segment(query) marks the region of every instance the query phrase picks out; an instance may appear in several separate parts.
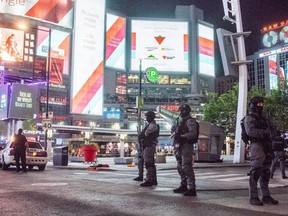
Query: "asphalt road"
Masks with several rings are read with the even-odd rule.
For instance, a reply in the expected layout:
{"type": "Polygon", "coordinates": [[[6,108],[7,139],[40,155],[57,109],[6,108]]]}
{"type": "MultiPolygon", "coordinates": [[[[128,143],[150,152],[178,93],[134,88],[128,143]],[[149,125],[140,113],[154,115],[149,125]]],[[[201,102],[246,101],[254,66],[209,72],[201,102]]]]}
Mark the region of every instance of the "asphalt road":
{"type": "Polygon", "coordinates": [[[180,194],[174,194],[171,190],[179,186],[179,178],[176,170],[171,169],[167,170],[158,170],[158,186],[147,188],[139,187],[139,183],[132,180],[137,174],[137,168],[119,170],[89,171],[82,169],[59,169],[52,166],[48,166],[44,173],[35,169],[27,173],[22,172],[18,173],[12,168],[7,171],[0,171],[0,215],[7,216],[13,215],[17,216],[44,215],[54,216],[59,215],[63,216],[70,215],[113,215],[133,216],[144,215],[151,216],[202,215],[224,216],[253,215],[288,215],[288,192],[285,182],[277,176],[271,183],[271,190],[273,197],[279,199],[280,203],[278,206],[267,205],[260,207],[248,205],[248,186],[247,167],[230,167],[208,168],[199,168],[195,170],[197,182],[197,197],[185,197],[180,194]]]}

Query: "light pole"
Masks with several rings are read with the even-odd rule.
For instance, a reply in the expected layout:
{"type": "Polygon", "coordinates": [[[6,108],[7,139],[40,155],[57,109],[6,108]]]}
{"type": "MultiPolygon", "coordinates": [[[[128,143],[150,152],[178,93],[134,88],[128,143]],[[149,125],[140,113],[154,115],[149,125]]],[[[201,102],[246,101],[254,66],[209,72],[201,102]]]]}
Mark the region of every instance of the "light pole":
{"type": "MultiPolygon", "coordinates": [[[[47,64],[46,81],[46,107],[45,112],[46,110],[45,117],[47,119],[48,119],[49,105],[49,93],[50,87],[49,89],[50,77],[50,69],[51,47],[51,28],[49,28],[48,34],[49,32],[48,39],[48,47],[47,64]]],[[[45,137],[44,146],[45,150],[47,150],[48,142],[47,143],[48,137],[48,129],[46,129],[45,132],[45,137]]],[[[44,31],[48,32],[47,31],[42,29],[38,29],[39,30],[44,31]]]]}
{"type": "Polygon", "coordinates": [[[139,59],[139,90],[137,103],[138,113],[137,118],[138,116],[137,120],[138,122],[137,129],[139,135],[141,131],[141,108],[142,108],[140,104],[141,102],[142,104],[142,59],[139,59]]]}
{"type": "MultiPolygon", "coordinates": [[[[245,65],[251,61],[246,61],[246,57],[244,37],[247,33],[243,32],[243,27],[241,13],[240,0],[222,0],[223,2],[224,10],[225,14],[224,19],[228,20],[236,24],[237,33],[231,35],[237,37],[238,47],[238,53],[239,57],[238,57],[233,64],[239,65],[239,87],[238,100],[237,115],[236,126],[235,141],[234,152],[233,163],[244,163],[244,151],[245,145],[241,138],[241,126],[240,122],[242,118],[246,115],[247,97],[247,65],[245,65]]],[[[233,40],[232,43],[233,45],[233,40]]]]}

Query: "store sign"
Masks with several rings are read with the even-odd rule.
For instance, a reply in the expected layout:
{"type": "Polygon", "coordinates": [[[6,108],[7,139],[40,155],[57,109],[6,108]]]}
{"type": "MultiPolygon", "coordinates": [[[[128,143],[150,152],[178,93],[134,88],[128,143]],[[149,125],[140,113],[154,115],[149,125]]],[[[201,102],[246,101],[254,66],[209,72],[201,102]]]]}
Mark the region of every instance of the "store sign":
{"type": "Polygon", "coordinates": [[[284,47],[274,50],[269,51],[261,53],[259,55],[260,58],[268,56],[275,54],[286,52],[288,52],[288,47],[284,47]]]}

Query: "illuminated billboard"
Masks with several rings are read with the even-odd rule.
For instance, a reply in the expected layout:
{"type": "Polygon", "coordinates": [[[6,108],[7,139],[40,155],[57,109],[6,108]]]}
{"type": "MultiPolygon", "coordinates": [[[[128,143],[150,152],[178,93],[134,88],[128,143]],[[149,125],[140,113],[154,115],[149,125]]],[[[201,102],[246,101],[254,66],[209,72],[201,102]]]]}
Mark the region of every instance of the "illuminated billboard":
{"type": "Polygon", "coordinates": [[[215,76],[215,60],[214,39],[214,29],[205,25],[198,23],[198,38],[199,58],[199,73],[202,74],[211,76],[215,76]]]}
{"type": "Polygon", "coordinates": [[[77,114],[81,114],[102,115],[103,109],[103,87],[104,65],[104,40],[105,28],[104,24],[105,18],[105,0],[82,0],[76,2],[75,12],[73,56],[73,60],[71,86],[71,94],[72,101],[71,108],[71,112],[77,114]]]}
{"type": "MultiPolygon", "coordinates": [[[[52,69],[49,73],[54,73],[53,67],[53,62],[57,61],[58,62],[62,62],[62,69],[61,74],[68,75],[69,73],[69,69],[70,47],[70,35],[69,33],[56,30],[51,30],[51,55],[50,57],[52,58],[50,62],[52,65],[50,65],[50,69],[52,69]]],[[[37,44],[36,55],[40,57],[48,57],[49,43],[49,29],[39,26],[37,32],[37,44]]]]}
{"type": "Polygon", "coordinates": [[[38,20],[56,23],[58,25],[72,28],[73,18],[73,0],[43,0],[7,0],[3,1],[0,1],[0,13],[16,15],[26,17],[35,18],[38,20]]]}
{"type": "Polygon", "coordinates": [[[35,114],[36,110],[37,85],[30,85],[15,83],[13,83],[11,89],[10,103],[9,105],[8,118],[23,119],[33,119],[33,115],[35,114]]]}
{"type": "Polygon", "coordinates": [[[126,19],[123,17],[107,13],[106,18],[106,66],[118,69],[125,70],[126,52],[125,53],[126,41],[126,19]]]}
{"type": "Polygon", "coordinates": [[[284,69],[278,65],[277,60],[277,55],[276,54],[268,56],[269,73],[270,89],[278,89],[278,78],[279,76],[280,86],[284,86],[285,80],[285,76],[284,69]]]}
{"type": "Polygon", "coordinates": [[[22,68],[23,66],[23,62],[33,62],[34,53],[35,45],[35,34],[33,33],[25,32],[21,30],[0,27],[0,40],[1,44],[0,51],[0,60],[4,60],[6,64],[5,65],[10,64],[17,65],[17,64],[21,65],[22,68]],[[20,64],[16,62],[21,62],[20,64]]]}
{"type": "Polygon", "coordinates": [[[188,22],[171,21],[143,20],[131,20],[131,71],[139,71],[140,59],[142,59],[142,67],[143,71],[150,67],[155,67],[158,71],[173,72],[189,72],[188,49],[188,22]]]}
{"type": "Polygon", "coordinates": [[[1,120],[6,119],[7,119],[8,109],[8,94],[9,90],[8,92],[9,86],[7,85],[0,85],[0,118],[1,120]]]}
{"type": "Polygon", "coordinates": [[[269,48],[278,45],[287,45],[288,41],[288,20],[284,20],[279,22],[278,22],[265,26],[261,29],[262,37],[262,43],[264,47],[268,47],[269,48]]]}

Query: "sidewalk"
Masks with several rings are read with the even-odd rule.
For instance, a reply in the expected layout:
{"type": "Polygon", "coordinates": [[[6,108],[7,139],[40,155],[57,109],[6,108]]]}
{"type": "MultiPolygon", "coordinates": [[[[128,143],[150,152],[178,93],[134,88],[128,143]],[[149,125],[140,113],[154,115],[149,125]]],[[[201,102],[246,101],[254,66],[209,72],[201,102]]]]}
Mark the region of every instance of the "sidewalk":
{"type": "MultiPolygon", "coordinates": [[[[110,168],[103,167],[102,170],[106,170],[117,171],[131,169],[131,167],[128,167],[128,164],[115,164],[114,161],[114,157],[102,157],[98,157],[96,163],[75,162],[71,162],[69,161],[67,166],[54,166],[52,161],[49,161],[47,165],[48,166],[61,169],[80,169],[78,170],[90,168],[88,167],[99,164],[108,164],[110,168]]],[[[197,160],[194,164],[194,169],[202,168],[233,167],[245,166],[249,167],[249,162],[246,162],[242,164],[239,164],[233,163],[233,157],[231,156],[223,156],[225,155],[221,156],[222,162],[197,162],[197,160]]],[[[177,169],[177,167],[176,160],[174,156],[166,156],[166,163],[156,163],[157,169],[162,170],[177,169]]]]}

